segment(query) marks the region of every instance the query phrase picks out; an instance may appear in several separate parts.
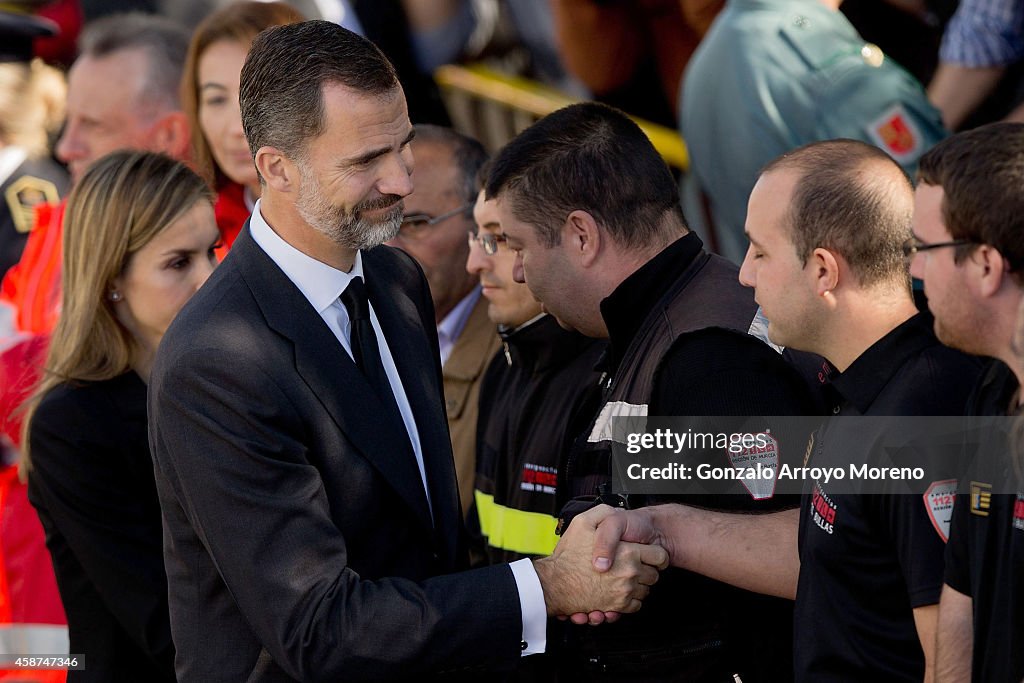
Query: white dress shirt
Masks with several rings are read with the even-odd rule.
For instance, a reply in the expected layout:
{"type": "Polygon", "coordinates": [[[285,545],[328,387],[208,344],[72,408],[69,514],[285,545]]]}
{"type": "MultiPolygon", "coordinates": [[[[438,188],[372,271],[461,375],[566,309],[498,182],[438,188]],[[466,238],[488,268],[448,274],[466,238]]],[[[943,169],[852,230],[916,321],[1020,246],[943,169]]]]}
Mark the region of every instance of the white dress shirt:
{"type": "MultiPolygon", "coordinates": [[[[360,276],[367,281],[362,269],[361,252],[357,252],[353,267],[348,273],[336,269],[296,249],[279,236],[262,217],[258,199],[249,222],[250,233],[257,244],[295,285],[323,319],[331,331],[351,358],[350,323],[347,311],[339,298],[353,277],[360,276]]],[[[546,608],[540,583],[531,561],[526,559],[510,563],[519,594],[523,626],[523,641],[528,644],[521,654],[526,655],[544,652],[546,647],[546,608]]],[[[413,448],[424,489],[430,504],[421,444],[412,411],[391,352],[371,302],[370,307],[371,323],[376,334],[382,361],[413,448]]]]}
{"type": "MultiPolygon", "coordinates": [[[[300,291],[323,319],[350,357],[352,353],[350,338],[351,326],[347,310],[339,297],[354,277],[360,277],[366,282],[361,263],[361,253],[357,252],[354,264],[350,272],[343,272],[313,258],[293,247],[273,231],[263,218],[257,200],[250,222],[250,231],[254,240],[278,266],[300,291]]],[[[370,317],[380,350],[383,364],[414,452],[432,519],[433,513],[426,477],[421,445],[413,414],[395,363],[372,304],[369,304],[370,317]]]]}

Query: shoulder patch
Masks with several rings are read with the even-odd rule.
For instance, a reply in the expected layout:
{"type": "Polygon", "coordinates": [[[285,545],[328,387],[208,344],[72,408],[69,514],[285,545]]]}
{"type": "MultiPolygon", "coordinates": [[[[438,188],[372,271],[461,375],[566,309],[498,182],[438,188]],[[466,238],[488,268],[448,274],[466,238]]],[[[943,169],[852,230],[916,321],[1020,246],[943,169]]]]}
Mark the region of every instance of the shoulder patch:
{"type": "Polygon", "coordinates": [[[765,437],[765,446],[752,446],[745,448],[740,453],[733,453],[730,449],[727,456],[733,468],[739,472],[741,482],[754,500],[763,500],[773,498],[775,493],[779,463],[779,443],[767,430],[758,434],[765,437]],[[759,476],[745,476],[756,472],[771,472],[771,478],[759,476]]]}
{"type": "Polygon", "coordinates": [[[918,128],[902,104],[897,103],[886,110],[879,116],[868,124],[867,133],[870,139],[879,147],[888,153],[899,163],[906,164],[914,161],[923,151],[923,138],[918,128]]]}
{"type": "Polygon", "coordinates": [[[28,233],[32,228],[34,221],[34,211],[36,206],[45,203],[55,203],[60,200],[57,186],[52,182],[35,176],[25,175],[13,181],[4,193],[6,202],[14,223],[15,229],[20,233],[28,233]]]}
{"type": "Polygon", "coordinates": [[[948,541],[953,508],[957,486],[957,479],[944,480],[932,482],[923,495],[924,502],[930,521],[944,543],[948,541]]]}
{"type": "Polygon", "coordinates": [[[989,511],[991,504],[991,493],[992,485],[988,483],[972,481],[970,484],[970,510],[971,514],[984,517],[989,516],[989,511]]]}

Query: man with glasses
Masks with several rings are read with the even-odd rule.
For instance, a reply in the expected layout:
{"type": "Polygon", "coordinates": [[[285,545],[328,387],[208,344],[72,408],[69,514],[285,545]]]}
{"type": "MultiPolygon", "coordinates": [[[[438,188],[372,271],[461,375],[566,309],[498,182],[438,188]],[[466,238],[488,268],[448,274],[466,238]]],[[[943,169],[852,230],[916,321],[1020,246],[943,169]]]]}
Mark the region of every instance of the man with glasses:
{"type": "Polygon", "coordinates": [[[473,500],[473,491],[478,397],[484,370],[499,348],[499,339],[487,315],[487,306],[475,279],[465,268],[468,251],[466,233],[473,228],[472,210],[478,189],[477,174],[488,156],[479,142],[448,128],[431,125],[417,125],[412,147],[415,160],[413,175],[414,192],[406,198],[401,231],[388,244],[407,251],[424,270],[432,298],[441,356],[446,414],[451,437],[463,514],[467,512],[473,500]]]}
{"type": "MultiPolygon", "coordinates": [[[[955,135],[923,155],[919,169],[914,211],[911,273],[923,281],[938,338],[945,344],[994,360],[972,395],[968,409],[970,415],[1005,416],[1021,413],[1020,385],[1024,377],[1020,339],[1014,337],[1024,293],[1021,270],[1024,265],[1024,124],[1000,122],[955,135]]],[[[1020,479],[1020,443],[1011,461],[991,457],[993,452],[983,443],[982,457],[955,503],[939,612],[936,681],[1020,681],[1024,675],[1024,487],[1020,479]]],[[[996,442],[997,452],[1006,452],[1005,443],[996,442]]]]}
{"type": "MultiPolygon", "coordinates": [[[[599,374],[594,368],[606,344],[560,327],[553,317],[545,313],[526,285],[515,281],[513,274],[515,255],[506,245],[494,200],[487,201],[481,191],[473,211],[477,229],[469,233],[470,254],[465,269],[479,279],[490,320],[497,325],[504,352],[496,355],[485,373],[480,394],[475,501],[484,554],[491,564],[547,555],[555,548],[557,516],[556,485],[565,448],[583,425],[575,425],[574,416],[587,413],[597,399],[599,374]]],[[[529,664],[543,667],[543,661],[529,664]]]]}
{"type": "MultiPolygon", "coordinates": [[[[942,345],[933,335],[931,317],[915,310],[906,260],[914,191],[898,163],[876,147],[852,139],[812,143],[773,160],[762,173],[749,199],[746,224],[749,247],[739,275],[763,309],[772,342],[823,356],[836,368],[826,387],[829,413],[841,417],[817,431],[807,450],[805,466],[848,470],[850,464],[884,465],[887,446],[909,444],[900,454],[917,456],[922,452],[907,423],[888,425],[850,417],[963,415],[968,392],[981,371],[976,360],[942,345]]],[[[672,563],[754,591],[794,599],[794,670],[796,682],[930,681],[944,548],[949,526],[948,500],[955,488],[946,471],[927,466],[921,488],[945,495],[906,494],[902,485],[820,479],[805,482],[801,509],[751,518],[675,505],[652,507],[607,520],[610,537],[658,536],[668,539],[672,563]]]]}
{"type": "MultiPolygon", "coordinates": [[[[570,519],[572,512],[597,505],[597,496],[626,493],[612,480],[612,445],[626,438],[615,432],[616,417],[644,419],[648,416],[799,415],[811,409],[804,382],[777,350],[757,336],[760,320],[754,297],[738,283],[736,266],[704,251],[701,240],[689,230],[679,205],[678,187],[657,151],[639,128],[624,113],[596,103],[582,103],[553,112],[512,140],[495,158],[486,183],[487,198],[495,199],[503,235],[515,254],[514,279],[526,283],[557,321],[590,337],[608,339],[608,353],[602,358],[602,395],[564,461],[558,496],[575,499],[560,515],[569,534],[581,518],[570,519]]],[[[792,610],[788,601],[758,595],[685,571],[667,572],[640,615],[600,628],[566,624],[557,668],[566,680],[715,682],[732,679],[737,672],[745,683],[788,680],[791,674],[792,610]]],[[[728,495],[710,494],[693,498],[710,508],[757,513],[776,511],[799,503],[794,496],[757,497],[735,481],[728,495]]],[[[629,506],[651,504],[657,497],[619,497],[629,506]]]]}

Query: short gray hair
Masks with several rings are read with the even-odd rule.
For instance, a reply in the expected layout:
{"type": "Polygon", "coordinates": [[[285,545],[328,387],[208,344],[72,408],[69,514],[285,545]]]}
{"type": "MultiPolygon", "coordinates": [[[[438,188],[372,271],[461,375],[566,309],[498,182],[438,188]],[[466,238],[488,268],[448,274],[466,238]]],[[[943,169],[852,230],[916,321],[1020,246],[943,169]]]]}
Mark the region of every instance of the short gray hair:
{"type": "Polygon", "coordinates": [[[179,90],[190,38],[188,31],[182,25],[163,17],[133,12],[106,16],[89,23],[81,34],[78,45],[81,55],[102,58],[124,50],[137,49],[147,54],[146,76],[139,104],[160,114],[181,109],[179,90]]]}

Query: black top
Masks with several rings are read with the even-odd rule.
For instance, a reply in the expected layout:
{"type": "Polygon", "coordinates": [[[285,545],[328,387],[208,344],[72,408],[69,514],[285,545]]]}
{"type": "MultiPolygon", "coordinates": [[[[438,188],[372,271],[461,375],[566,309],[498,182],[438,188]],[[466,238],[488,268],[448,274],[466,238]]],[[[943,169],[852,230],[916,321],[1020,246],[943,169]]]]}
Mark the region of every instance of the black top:
{"type": "Polygon", "coordinates": [[[615,373],[625,353],[652,310],[660,301],[676,280],[678,276],[701,252],[703,245],[698,236],[691,232],[672,243],[628,277],[608,296],[600,304],[600,310],[609,333],[609,347],[604,368],[611,374],[615,373]]]}
{"type": "MultiPolygon", "coordinates": [[[[669,416],[704,415],[803,415],[813,412],[804,383],[788,362],[767,344],[753,337],[715,328],[710,328],[680,336],[665,355],[655,378],[648,414],[669,416]]],[[[696,233],[691,232],[673,243],[621,283],[600,305],[609,333],[609,351],[600,369],[614,375],[625,352],[652,309],[673,284],[675,276],[702,252],[703,245],[696,233]]]]}
{"type": "MultiPolygon", "coordinates": [[[[954,507],[950,541],[947,547],[945,581],[950,587],[972,598],[974,626],[972,682],[1020,681],[1024,676],[1024,486],[1018,481],[1016,495],[994,493],[989,498],[982,494],[994,488],[1009,488],[1013,479],[1012,463],[1002,458],[990,457],[978,464],[969,486],[975,491],[963,487],[954,507]]],[[[970,415],[1011,416],[1011,403],[1018,389],[1018,382],[1013,372],[1003,363],[994,361],[971,400],[970,415]]],[[[990,444],[983,444],[979,453],[1006,452],[1002,435],[991,434],[990,444]]]]}
{"type": "MultiPolygon", "coordinates": [[[[562,329],[553,317],[546,315],[534,322],[510,332],[502,332],[503,350],[496,355],[486,370],[481,384],[476,473],[476,493],[493,496],[493,503],[502,509],[491,515],[506,525],[530,525],[539,531],[547,523],[549,540],[553,539],[558,510],[555,492],[560,461],[570,441],[583,426],[578,423],[594,411],[599,394],[599,374],[593,368],[605,346],[604,342],[562,329]],[[528,517],[503,516],[500,511],[507,509],[538,513],[528,517]]],[[[502,538],[487,538],[486,554],[490,563],[510,562],[536,553],[508,541],[522,534],[509,533],[502,538]]],[[[485,519],[486,510],[479,509],[481,524],[498,521],[485,519]]]]}
{"type": "MultiPolygon", "coordinates": [[[[820,480],[808,485],[803,501],[799,532],[800,572],[795,608],[796,680],[817,682],[863,680],[922,681],[925,663],[913,617],[913,608],[938,603],[942,582],[942,560],[949,519],[920,495],[837,493],[836,487],[850,484],[820,480]]],[[[864,352],[846,371],[833,377],[828,386],[833,412],[841,416],[922,416],[963,415],[970,390],[982,367],[977,360],[940,344],[933,334],[931,317],[920,313],[900,325],[864,352]]],[[[872,462],[884,449],[877,447],[884,434],[865,433],[865,422],[843,418],[824,425],[816,435],[810,466],[846,468],[851,462],[872,462]]],[[[940,485],[949,499],[956,485],[943,477],[940,485]]]]}
{"type": "MultiPolygon", "coordinates": [[[[737,671],[745,683],[767,682],[780,683],[792,678],[792,602],[745,591],[686,570],[667,569],[640,612],[599,628],[565,627],[563,635],[565,654],[562,669],[589,672],[603,671],[616,681],[648,680],[700,682],[730,680],[737,671]]],[[[664,355],[654,376],[648,414],[667,416],[804,415],[813,410],[804,381],[779,353],[757,338],[721,328],[708,328],[681,335],[664,355]]],[[[640,332],[647,317],[684,270],[702,252],[701,240],[692,232],[673,243],[626,279],[600,305],[609,333],[610,348],[600,368],[614,377],[633,338],[640,332]]],[[[734,511],[770,511],[798,505],[798,497],[780,495],[757,501],[735,481],[735,495],[688,496],[674,501],[734,511]]],[[[585,481],[574,487],[573,495],[584,495],[585,481]]],[[[649,496],[650,503],[668,500],[649,496]]],[[[586,439],[586,434],[578,442],[574,453],[586,439]]]]}
{"type": "Polygon", "coordinates": [[[86,670],[69,672],[69,682],[174,681],[174,652],[170,632],[166,578],[163,564],[161,518],[147,438],[146,387],[137,374],[129,372],[105,382],[58,385],[43,398],[33,418],[30,435],[32,466],[27,493],[42,522],[68,621],[71,653],[85,656],[86,670]]]}

